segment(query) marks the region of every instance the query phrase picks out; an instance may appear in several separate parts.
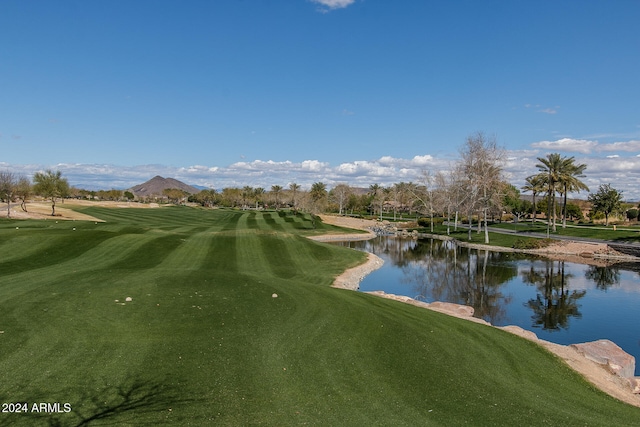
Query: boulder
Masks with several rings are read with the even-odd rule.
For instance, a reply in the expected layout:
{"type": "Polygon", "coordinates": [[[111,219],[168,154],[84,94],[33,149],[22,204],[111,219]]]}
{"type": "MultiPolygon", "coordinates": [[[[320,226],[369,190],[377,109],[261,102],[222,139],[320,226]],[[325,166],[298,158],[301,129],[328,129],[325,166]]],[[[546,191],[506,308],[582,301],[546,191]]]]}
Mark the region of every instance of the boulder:
{"type": "Polygon", "coordinates": [[[624,378],[633,378],[635,371],[635,358],[627,353],[613,342],[605,339],[591,342],[569,345],[574,348],[586,358],[607,367],[610,371],[624,378]]]}
{"type": "Polygon", "coordinates": [[[537,341],[538,339],[537,335],[534,332],[526,330],[518,326],[512,325],[507,325],[509,326],[499,327],[499,328],[511,333],[522,337],[531,341],[537,341]]]}
{"type": "Polygon", "coordinates": [[[453,303],[442,302],[437,301],[429,304],[429,308],[434,310],[443,312],[459,317],[472,317],[474,313],[474,308],[470,306],[462,305],[453,303]]]}

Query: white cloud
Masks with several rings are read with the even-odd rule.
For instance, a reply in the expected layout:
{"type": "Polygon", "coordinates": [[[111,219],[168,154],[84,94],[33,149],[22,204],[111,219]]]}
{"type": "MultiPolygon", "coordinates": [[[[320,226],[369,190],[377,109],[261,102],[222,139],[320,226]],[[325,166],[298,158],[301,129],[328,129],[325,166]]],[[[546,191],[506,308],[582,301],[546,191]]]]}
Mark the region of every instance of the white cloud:
{"type": "Polygon", "coordinates": [[[530,144],[533,147],[548,150],[555,150],[567,152],[576,152],[585,154],[589,154],[591,152],[598,146],[598,142],[589,140],[567,138],[563,138],[555,141],[542,141],[530,144]]]}
{"type": "Polygon", "coordinates": [[[324,10],[331,10],[336,9],[345,8],[354,3],[355,3],[355,0],[312,0],[313,2],[318,4],[324,7],[324,10]]]}
{"type": "MultiPolygon", "coordinates": [[[[418,182],[424,170],[434,174],[440,171],[449,171],[457,159],[427,155],[417,155],[411,158],[398,158],[386,155],[376,160],[357,160],[334,165],[318,160],[305,160],[301,162],[265,160],[242,161],[226,166],[195,165],[180,167],[153,165],[124,166],[100,164],[79,164],[63,163],[55,165],[42,165],[36,164],[16,165],[0,162],[0,170],[6,170],[31,177],[34,172],[49,169],[60,170],[73,186],[92,190],[116,188],[125,189],[144,182],[157,175],[178,179],[188,184],[219,189],[227,187],[240,187],[247,186],[269,188],[273,185],[287,186],[294,181],[307,190],[315,182],[324,182],[330,188],[339,183],[366,188],[375,183],[385,186],[400,182],[418,182]]],[[[594,191],[603,183],[610,183],[613,187],[622,191],[626,200],[640,200],[640,188],[635,184],[640,178],[640,155],[625,155],[621,153],[610,156],[582,155],[576,158],[576,163],[583,163],[587,165],[584,182],[594,191]]],[[[545,157],[543,153],[533,150],[507,151],[504,169],[505,178],[519,189],[524,185],[526,177],[537,173],[537,157],[545,157]]],[[[585,198],[587,193],[583,192],[577,196],[585,198]]]]}
{"type": "Polygon", "coordinates": [[[599,145],[597,149],[599,151],[617,151],[632,152],[636,152],[640,151],[640,140],[632,140],[625,142],[617,142],[606,144],[599,145]]]}
{"type": "Polygon", "coordinates": [[[384,165],[392,165],[397,163],[402,159],[397,159],[391,156],[384,156],[377,160],[377,163],[384,165]]]}
{"type": "Polygon", "coordinates": [[[560,107],[561,106],[548,107],[544,107],[544,108],[539,104],[523,104],[526,109],[536,108],[536,112],[538,112],[553,115],[557,113],[560,107]]]}
{"type": "Polygon", "coordinates": [[[433,157],[431,155],[427,155],[421,156],[418,155],[413,157],[412,162],[413,164],[418,165],[426,166],[427,165],[433,161],[433,157]]]}
{"type": "Polygon", "coordinates": [[[377,163],[383,165],[387,166],[400,167],[424,167],[431,164],[433,165],[438,163],[431,155],[416,155],[411,159],[407,159],[395,158],[391,156],[384,156],[377,160],[377,163]]]}
{"type": "MultiPolygon", "coordinates": [[[[640,179],[640,156],[624,157],[590,157],[585,156],[574,159],[577,164],[587,164],[584,181],[588,186],[591,192],[597,191],[599,185],[609,183],[615,188],[623,192],[625,200],[634,201],[640,200],[640,190],[635,183],[640,179]]],[[[519,188],[524,185],[526,177],[539,172],[535,166],[538,162],[536,158],[522,159],[508,161],[505,167],[505,173],[512,184],[519,188]]],[[[587,192],[582,192],[573,196],[587,199],[587,192]]]]}
{"type": "Polygon", "coordinates": [[[335,169],[335,173],[339,175],[342,174],[350,176],[368,176],[375,180],[381,177],[386,177],[393,176],[396,171],[395,167],[381,165],[379,162],[360,161],[356,161],[351,163],[344,163],[340,165],[335,169]]]}
{"type": "Polygon", "coordinates": [[[301,163],[301,169],[304,170],[308,171],[319,172],[323,170],[330,165],[327,163],[320,162],[316,160],[306,160],[301,163]]]}
{"type": "Polygon", "coordinates": [[[539,112],[552,115],[556,114],[557,112],[558,107],[554,108],[545,108],[537,111],[539,112]]]}
{"type": "Polygon", "coordinates": [[[220,168],[216,167],[211,167],[199,165],[194,165],[184,168],[180,168],[179,170],[184,172],[188,174],[191,173],[214,173],[220,168]]]}

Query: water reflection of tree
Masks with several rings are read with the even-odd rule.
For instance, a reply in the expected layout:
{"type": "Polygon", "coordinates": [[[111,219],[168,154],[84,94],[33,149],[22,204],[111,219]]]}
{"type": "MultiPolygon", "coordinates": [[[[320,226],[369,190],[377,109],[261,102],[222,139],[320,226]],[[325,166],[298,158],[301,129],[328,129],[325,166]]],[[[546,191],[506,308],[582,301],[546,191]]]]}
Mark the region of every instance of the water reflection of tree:
{"type": "Polygon", "coordinates": [[[536,286],[538,292],[535,299],[530,299],[525,305],[533,311],[532,326],[552,331],[562,329],[568,329],[570,317],[580,318],[582,315],[579,310],[578,300],[586,295],[586,290],[568,290],[568,280],[574,276],[564,271],[565,261],[558,261],[546,260],[544,268],[537,269],[532,265],[530,269],[522,274],[524,282],[536,286]],[[554,266],[557,262],[557,268],[554,272],[554,266]]]}
{"type": "Polygon", "coordinates": [[[401,266],[404,276],[403,282],[413,284],[416,297],[427,300],[452,302],[472,306],[475,311],[474,316],[484,319],[494,324],[498,323],[505,317],[506,307],[511,301],[511,297],[503,294],[500,289],[502,285],[517,275],[517,268],[506,260],[508,256],[502,253],[487,251],[478,251],[457,246],[454,242],[428,239],[420,241],[407,249],[401,257],[403,262],[401,266]]]}
{"type": "Polygon", "coordinates": [[[606,291],[610,287],[614,285],[618,285],[620,281],[620,273],[619,268],[613,266],[607,267],[589,266],[585,273],[586,278],[595,282],[597,288],[606,291]]]}
{"type": "Polygon", "coordinates": [[[377,237],[366,241],[344,242],[336,242],[336,244],[366,251],[378,255],[384,254],[394,265],[401,267],[406,265],[411,260],[405,260],[405,254],[419,243],[414,239],[408,238],[392,238],[384,236],[379,236],[377,237]]]}

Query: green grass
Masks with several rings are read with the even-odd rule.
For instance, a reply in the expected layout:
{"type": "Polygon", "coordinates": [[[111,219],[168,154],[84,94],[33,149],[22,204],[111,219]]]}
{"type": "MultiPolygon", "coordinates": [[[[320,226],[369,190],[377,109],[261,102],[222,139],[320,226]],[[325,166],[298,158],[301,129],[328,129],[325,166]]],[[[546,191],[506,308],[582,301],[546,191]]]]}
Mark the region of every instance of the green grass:
{"type": "Polygon", "coordinates": [[[556,358],[538,346],[499,330],[370,295],[330,288],[333,278],[346,268],[364,261],[364,253],[306,240],[305,236],[342,230],[320,223],[314,229],[308,216],[266,212],[182,208],[140,209],[106,209],[95,207],[82,210],[107,222],[0,221],[0,362],[2,369],[2,402],[69,402],[73,411],[59,414],[0,414],[0,425],[22,426],[47,425],[395,425],[637,425],[640,409],[621,403],[594,389],[556,358]]]}
{"type": "MultiPolygon", "coordinates": [[[[485,244],[485,240],[484,229],[480,234],[475,227],[471,232],[471,240],[468,239],[469,235],[468,229],[465,229],[461,227],[455,232],[452,225],[448,233],[450,237],[462,242],[466,242],[476,244],[485,244]]],[[[489,245],[499,247],[513,247],[518,240],[527,239],[526,235],[513,235],[489,232],[489,245]]],[[[447,225],[438,225],[434,227],[433,234],[443,235],[447,235],[447,225]]],[[[423,233],[431,233],[430,228],[423,228],[418,230],[423,233]]]]}
{"type": "MultiPolygon", "coordinates": [[[[552,240],[557,236],[564,236],[586,238],[611,241],[621,243],[635,243],[640,242],[640,230],[627,227],[618,227],[615,232],[612,227],[594,226],[589,225],[569,226],[563,229],[559,223],[556,232],[551,231],[549,235],[552,240]]],[[[518,241],[538,240],[538,237],[530,237],[531,232],[546,235],[547,231],[546,225],[541,223],[534,225],[527,223],[490,223],[489,227],[512,231],[516,230],[517,234],[506,234],[489,232],[490,246],[511,247],[518,241]]],[[[455,232],[451,226],[449,235],[459,241],[477,244],[484,244],[484,231],[478,234],[475,223],[471,235],[471,240],[468,240],[468,230],[461,227],[455,232]]],[[[432,234],[447,235],[447,225],[436,225],[432,234]]],[[[422,228],[417,230],[426,233],[431,233],[429,228],[422,228]]]]}
{"type": "MultiPolygon", "coordinates": [[[[603,240],[609,240],[624,243],[640,242],[640,231],[637,227],[617,226],[615,232],[612,225],[605,227],[602,225],[592,225],[588,224],[570,225],[563,229],[561,224],[557,224],[556,228],[556,232],[550,231],[550,237],[557,236],[564,236],[588,238],[603,240]]],[[[489,225],[492,227],[501,228],[509,230],[516,230],[525,235],[532,232],[546,234],[547,230],[546,224],[539,223],[534,225],[530,223],[521,223],[517,224],[509,223],[497,223],[489,225]]]]}

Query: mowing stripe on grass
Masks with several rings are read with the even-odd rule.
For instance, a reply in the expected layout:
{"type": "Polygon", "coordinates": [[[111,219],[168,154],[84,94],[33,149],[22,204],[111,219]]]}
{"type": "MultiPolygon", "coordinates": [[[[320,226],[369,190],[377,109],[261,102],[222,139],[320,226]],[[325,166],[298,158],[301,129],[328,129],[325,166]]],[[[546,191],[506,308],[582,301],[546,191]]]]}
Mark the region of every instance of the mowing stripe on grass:
{"type": "Polygon", "coordinates": [[[189,235],[184,239],[180,239],[184,242],[165,258],[162,262],[167,264],[168,268],[178,268],[183,271],[201,268],[206,263],[209,252],[210,241],[215,238],[213,233],[209,232],[197,232],[189,235]]]}
{"type": "Polygon", "coordinates": [[[274,237],[267,235],[259,235],[260,251],[265,254],[266,265],[269,267],[271,274],[279,278],[293,279],[297,274],[303,270],[297,268],[297,263],[294,263],[293,258],[289,252],[289,247],[282,238],[291,239],[288,235],[281,235],[274,237]]]}
{"type": "Polygon", "coordinates": [[[54,265],[58,264],[71,257],[79,256],[101,242],[102,242],[115,236],[111,233],[102,232],[92,233],[90,238],[81,232],[76,232],[72,230],[46,230],[45,233],[51,233],[47,238],[40,240],[38,244],[34,244],[38,236],[33,236],[32,244],[36,250],[28,251],[18,258],[0,262],[0,275],[12,274],[46,266],[54,265]]]}
{"type": "MultiPolygon", "coordinates": [[[[109,222],[83,229],[88,244],[79,253],[66,249],[77,241],[62,239],[57,247],[62,250],[58,264],[31,264],[34,268],[0,276],[0,360],[3,367],[2,401],[71,401],[73,412],[40,418],[0,414],[0,425],[80,425],[98,414],[106,414],[102,422],[121,425],[509,425],[636,425],[640,410],[618,402],[597,391],[549,353],[527,341],[498,330],[393,301],[328,287],[335,275],[365,258],[363,253],[311,241],[301,236],[339,230],[319,223],[315,230],[294,231],[293,224],[267,213],[289,233],[274,230],[272,222],[246,212],[181,208],[135,210],[90,208],[109,222]]],[[[0,226],[0,241],[17,230],[0,226]]]]}
{"type": "Polygon", "coordinates": [[[268,229],[275,231],[283,232],[286,230],[283,226],[283,221],[278,213],[279,212],[262,212],[262,218],[264,222],[268,229]]]}
{"type": "Polygon", "coordinates": [[[224,232],[216,234],[209,245],[207,254],[203,266],[204,269],[217,273],[222,272],[226,272],[229,274],[236,274],[239,272],[239,268],[237,260],[237,241],[235,233],[224,232]]]}

